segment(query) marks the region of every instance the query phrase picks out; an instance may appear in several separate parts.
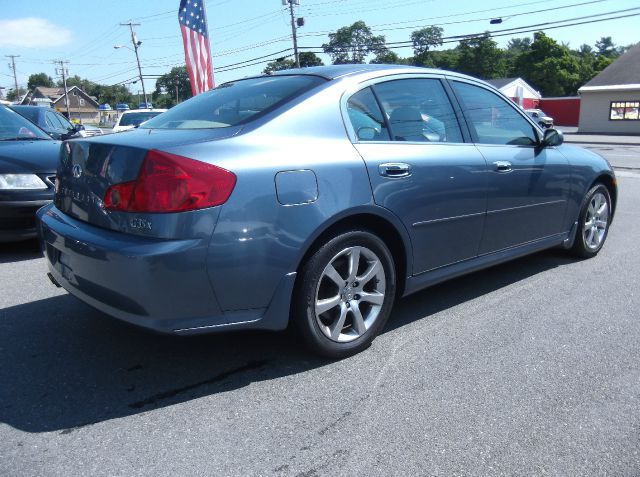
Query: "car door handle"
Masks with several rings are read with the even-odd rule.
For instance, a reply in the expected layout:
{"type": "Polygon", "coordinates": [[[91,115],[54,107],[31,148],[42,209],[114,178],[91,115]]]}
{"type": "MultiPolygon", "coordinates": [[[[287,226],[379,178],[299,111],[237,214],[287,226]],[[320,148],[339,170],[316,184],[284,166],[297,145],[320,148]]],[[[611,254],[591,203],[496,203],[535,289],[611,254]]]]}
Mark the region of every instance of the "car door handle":
{"type": "Polygon", "coordinates": [[[496,172],[497,171],[503,173],[512,171],[512,165],[510,162],[506,161],[496,161],[493,163],[495,167],[496,172]]]}
{"type": "Polygon", "coordinates": [[[384,163],[379,165],[379,174],[386,177],[397,178],[407,177],[411,175],[411,165],[404,163],[384,163]]]}

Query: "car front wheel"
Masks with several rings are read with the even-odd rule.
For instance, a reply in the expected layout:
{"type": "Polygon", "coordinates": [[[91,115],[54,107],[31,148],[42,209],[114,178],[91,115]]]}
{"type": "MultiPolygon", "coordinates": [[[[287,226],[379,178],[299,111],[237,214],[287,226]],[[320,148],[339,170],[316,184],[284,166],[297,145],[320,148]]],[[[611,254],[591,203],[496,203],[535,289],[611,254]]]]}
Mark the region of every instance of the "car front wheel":
{"type": "Polygon", "coordinates": [[[611,199],[607,188],[602,184],[597,184],[589,190],[582,205],[578,225],[577,233],[573,247],[572,252],[579,257],[588,258],[595,256],[602,248],[607,237],[611,216],[611,199]]]}
{"type": "Polygon", "coordinates": [[[341,358],[357,353],[366,348],[385,325],[393,305],[396,283],[393,259],[386,244],[379,238],[367,231],[354,230],[339,234],[318,249],[309,259],[302,268],[293,311],[293,322],[299,333],[312,350],[326,357],[341,358]]]}

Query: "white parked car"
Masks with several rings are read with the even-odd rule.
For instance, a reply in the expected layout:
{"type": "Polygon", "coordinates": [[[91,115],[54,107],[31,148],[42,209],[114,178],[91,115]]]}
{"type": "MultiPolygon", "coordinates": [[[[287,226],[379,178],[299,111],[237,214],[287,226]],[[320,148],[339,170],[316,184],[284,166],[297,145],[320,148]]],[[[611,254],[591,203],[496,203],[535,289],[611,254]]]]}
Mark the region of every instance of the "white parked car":
{"type": "Polygon", "coordinates": [[[539,109],[528,109],[524,112],[529,116],[543,129],[547,128],[551,128],[554,126],[554,122],[553,118],[549,116],[543,111],[539,109]]]}
{"type": "Polygon", "coordinates": [[[80,130],[79,135],[82,137],[92,137],[98,135],[102,135],[103,131],[98,127],[92,125],[86,124],[84,124],[82,130],[80,130]]]}
{"type": "Polygon", "coordinates": [[[157,116],[158,115],[168,110],[166,109],[139,109],[135,110],[126,110],[119,116],[113,128],[114,133],[128,130],[136,128],[142,123],[157,116]]]}

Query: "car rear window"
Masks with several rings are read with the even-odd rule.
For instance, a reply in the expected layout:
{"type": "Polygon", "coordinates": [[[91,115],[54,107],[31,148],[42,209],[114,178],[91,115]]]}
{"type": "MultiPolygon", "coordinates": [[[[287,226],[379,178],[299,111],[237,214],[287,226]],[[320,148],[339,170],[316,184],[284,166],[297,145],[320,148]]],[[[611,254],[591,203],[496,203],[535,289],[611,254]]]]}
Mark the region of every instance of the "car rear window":
{"type": "Polygon", "coordinates": [[[208,92],[199,95],[171,109],[162,115],[145,123],[142,128],[176,129],[195,129],[220,128],[238,125],[247,122],[268,111],[283,104],[326,81],[320,77],[304,75],[277,76],[254,78],[224,84],[208,92]]]}
{"type": "Polygon", "coordinates": [[[39,122],[38,121],[38,111],[36,106],[30,106],[26,107],[16,108],[14,110],[20,114],[24,117],[35,123],[39,122]]]}
{"type": "Polygon", "coordinates": [[[121,126],[139,126],[141,123],[151,119],[157,116],[162,112],[142,112],[124,113],[121,118],[119,124],[121,126]]]}
{"type": "Polygon", "coordinates": [[[48,135],[37,126],[16,112],[4,106],[0,106],[0,141],[20,140],[33,138],[46,139],[52,139],[48,135]]]}

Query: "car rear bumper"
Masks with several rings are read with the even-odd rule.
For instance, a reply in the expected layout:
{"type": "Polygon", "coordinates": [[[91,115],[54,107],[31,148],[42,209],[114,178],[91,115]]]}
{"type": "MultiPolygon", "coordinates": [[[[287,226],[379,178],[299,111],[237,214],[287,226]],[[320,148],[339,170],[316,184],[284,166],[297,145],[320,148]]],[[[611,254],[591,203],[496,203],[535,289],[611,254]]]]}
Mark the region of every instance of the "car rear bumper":
{"type": "Polygon", "coordinates": [[[56,282],[76,297],[104,313],[136,325],[162,332],[188,334],[247,328],[280,329],[286,327],[288,316],[288,302],[295,279],[295,274],[288,274],[281,287],[284,301],[274,299],[274,312],[269,314],[269,309],[244,310],[224,313],[219,306],[206,270],[208,239],[188,239],[166,240],[129,235],[96,227],[69,217],[52,204],[38,211],[38,231],[50,274],[56,282]]]}
{"type": "Polygon", "coordinates": [[[25,240],[33,238],[37,236],[36,221],[36,211],[41,207],[52,202],[49,200],[34,200],[32,201],[0,201],[0,242],[7,242],[25,240]]]}

